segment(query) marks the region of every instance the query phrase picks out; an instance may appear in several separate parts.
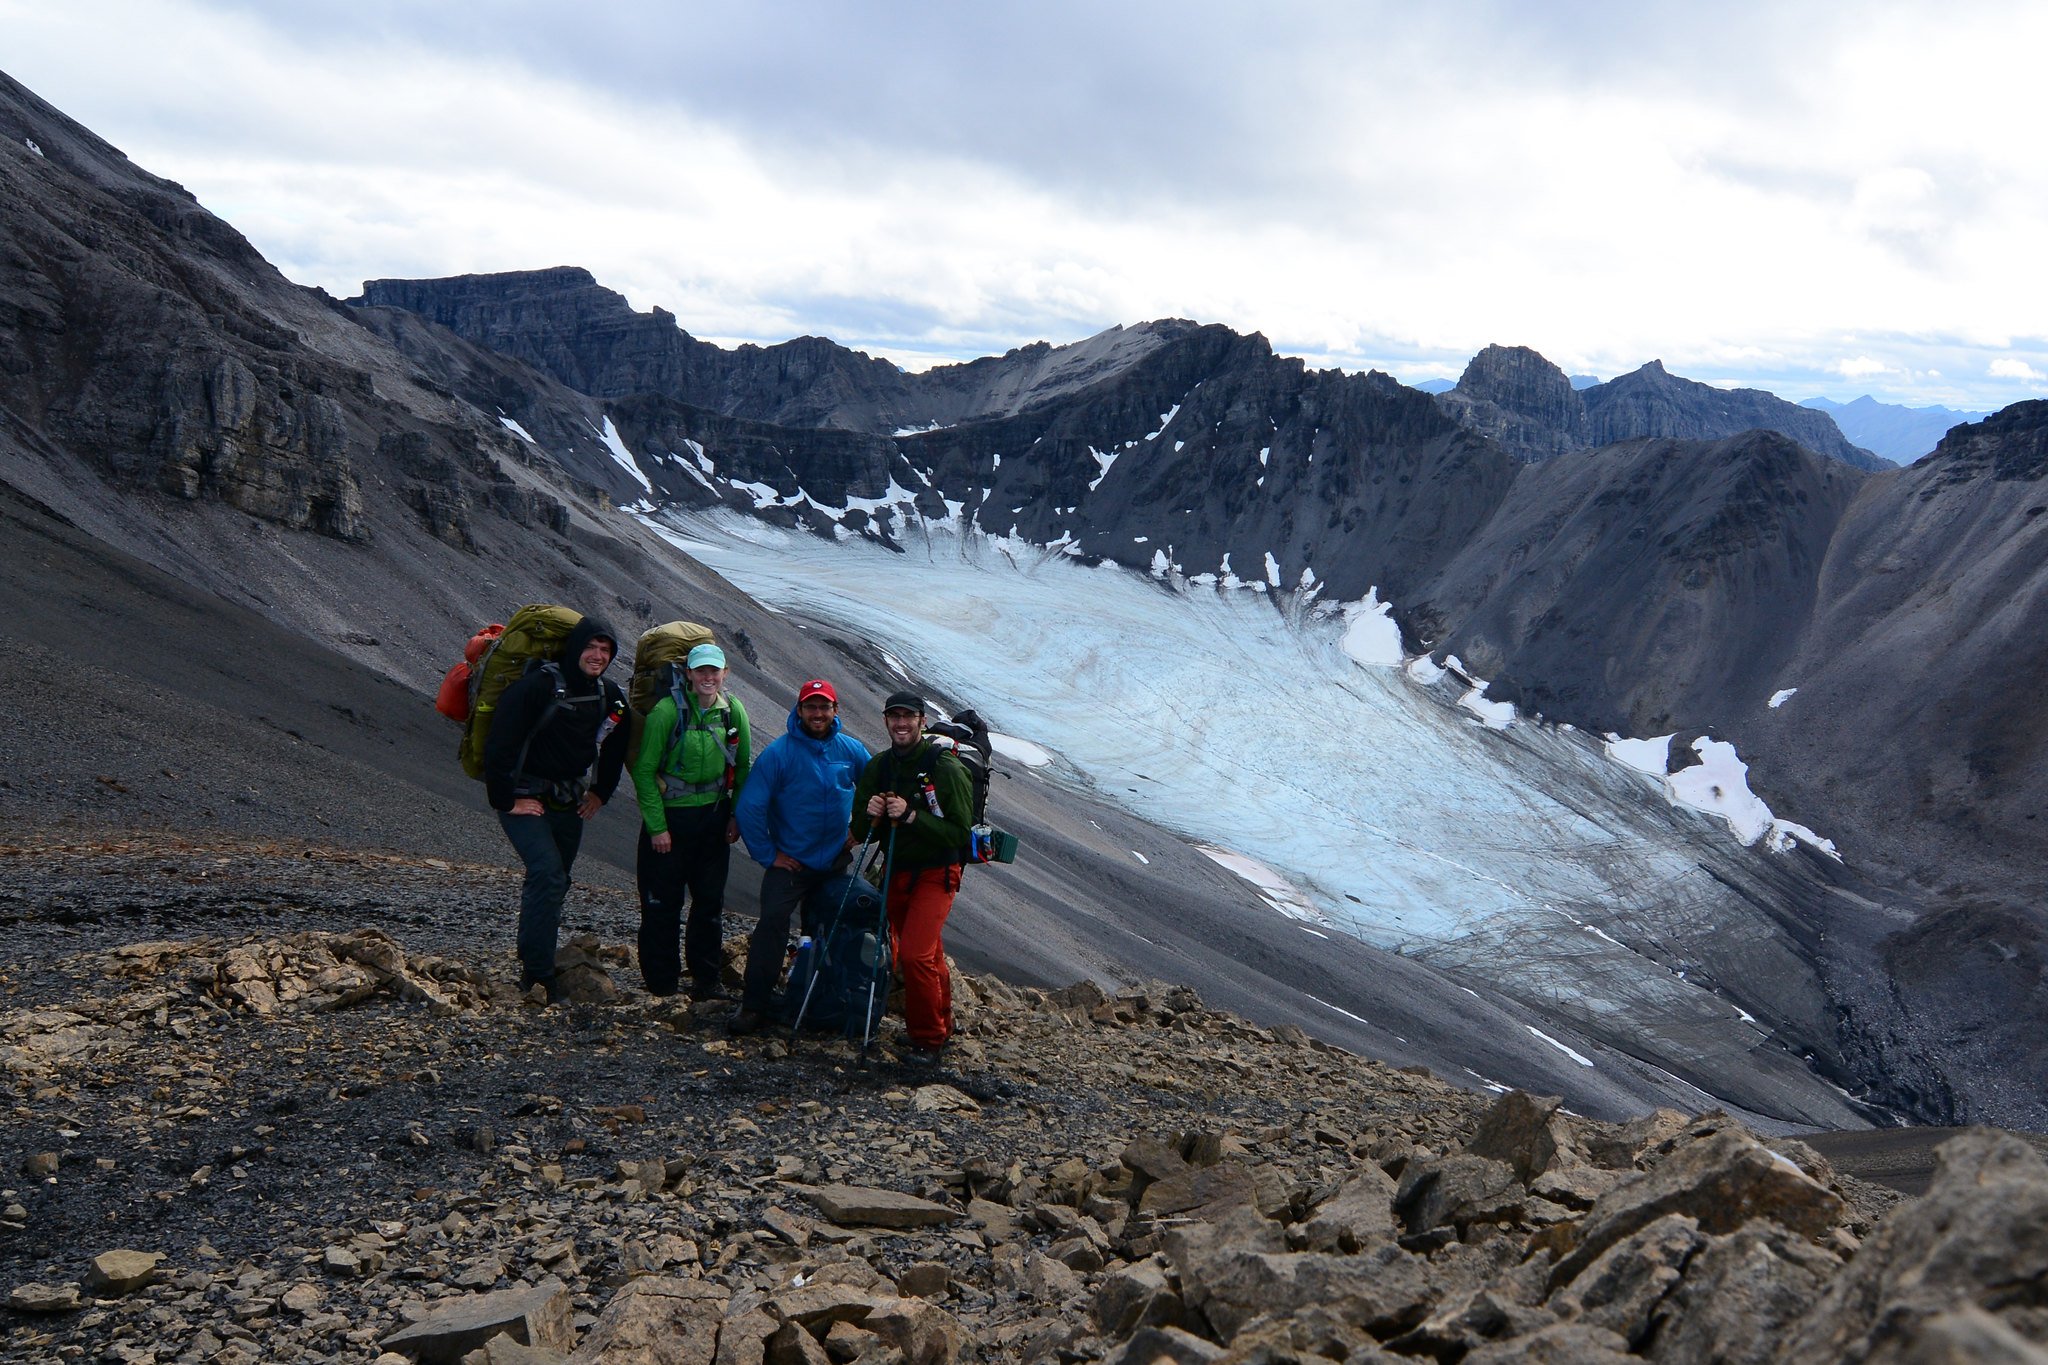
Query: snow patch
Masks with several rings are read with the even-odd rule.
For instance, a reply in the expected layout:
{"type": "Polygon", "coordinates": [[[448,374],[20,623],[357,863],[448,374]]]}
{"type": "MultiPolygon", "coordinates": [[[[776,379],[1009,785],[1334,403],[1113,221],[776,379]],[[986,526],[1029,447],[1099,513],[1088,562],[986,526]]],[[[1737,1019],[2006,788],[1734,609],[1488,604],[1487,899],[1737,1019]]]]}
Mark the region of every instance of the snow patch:
{"type": "Polygon", "coordinates": [[[602,440],[616,462],[649,493],[653,492],[652,485],[641,470],[637,461],[625,445],[610,415],[606,414],[600,434],[602,440]]]}
{"type": "Polygon", "coordinates": [[[1341,1007],[1304,992],[1305,997],[1319,1005],[1354,1021],[1364,1026],[1371,1027],[1369,1020],[1341,1007]]]}
{"type": "Polygon", "coordinates": [[[1326,918],[1307,896],[1278,871],[1255,859],[1208,844],[1196,844],[1196,850],[1258,889],[1261,899],[1274,909],[1291,918],[1319,923],[1327,922],[1326,918]]]}
{"type": "Polygon", "coordinates": [[[1403,661],[1399,628],[1390,615],[1391,605],[1379,601],[1374,587],[1363,601],[1345,606],[1344,613],[1347,623],[1341,646],[1345,654],[1358,664],[1368,667],[1399,667],[1403,661]]]}
{"type": "Polygon", "coordinates": [[[1088,485],[1088,491],[1095,491],[1103,481],[1121,452],[1114,450],[1106,453],[1096,450],[1092,445],[1088,447],[1088,452],[1098,465],[1098,474],[1088,485]]]}
{"type": "Polygon", "coordinates": [[[1780,707],[1797,693],[1798,688],[1782,689],[1773,694],[1767,704],[1769,708],[1776,709],[1780,707]]]}
{"type": "Polygon", "coordinates": [[[503,427],[511,433],[531,445],[538,446],[538,442],[519,422],[507,416],[500,414],[499,419],[503,427]]]}
{"type": "Polygon", "coordinates": [[[1131,850],[1132,856],[1142,864],[1149,866],[1150,860],[1140,852],[1136,850],[1131,850]]]}
{"type": "Polygon", "coordinates": [[[1725,819],[1742,844],[1753,845],[1769,831],[1774,818],[1768,807],[1748,789],[1746,763],[1742,762],[1733,745],[1701,736],[1691,745],[1702,761],[1667,777],[1672,792],[1680,803],[1725,819]]]}
{"type": "Polygon", "coordinates": [[[1405,670],[1408,677],[1419,685],[1427,687],[1435,684],[1445,676],[1445,670],[1438,666],[1429,655],[1424,654],[1409,662],[1405,670]]]}
{"type": "Polygon", "coordinates": [[[1031,741],[998,732],[991,731],[989,736],[992,748],[996,754],[1034,768],[1049,766],[1053,759],[1051,751],[1031,741]]]}
{"type": "Polygon", "coordinates": [[[1673,735],[1642,739],[1626,739],[1611,733],[1607,736],[1606,751],[1611,757],[1634,770],[1660,778],[1666,775],[1669,765],[1669,748],[1673,735]]]}
{"type": "Polygon", "coordinates": [[[1147,441],[1154,440],[1163,433],[1180,409],[1180,404],[1176,403],[1160,416],[1158,428],[1147,434],[1143,439],[1147,441]]]}
{"type": "Polygon", "coordinates": [[[1474,714],[1488,729],[1503,730],[1510,728],[1515,718],[1515,709],[1512,703],[1485,700],[1485,684],[1481,683],[1470,688],[1460,699],[1458,705],[1474,714]]]}
{"type": "Polygon", "coordinates": [[[1526,1026],[1530,1033],[1542,1041],[1564,1053],[1581,1066],[1591,1068],[1596,1065],[1593,1061],[1570,1047],[1533,1026],[1526,1026]]]}

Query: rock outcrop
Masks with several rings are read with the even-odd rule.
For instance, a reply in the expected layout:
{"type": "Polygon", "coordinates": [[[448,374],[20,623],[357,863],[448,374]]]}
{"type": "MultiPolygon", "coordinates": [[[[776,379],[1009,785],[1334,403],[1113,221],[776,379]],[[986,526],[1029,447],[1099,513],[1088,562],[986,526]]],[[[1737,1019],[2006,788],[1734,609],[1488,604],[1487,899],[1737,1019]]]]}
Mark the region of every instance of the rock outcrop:
{"type": "Polygon", "coordinates": [[[1589,421],[1585,401],[1562,370],[1530,348],[1488,345],[1470,361],[1456,386],[1437,397],[1437,402],[1461,424],[1492,439],[1524,461],[1535,462],[1589,447],[1589,421]]]}
{"type": "Polygon", "coordinates": [[[1780,432],[1823,456],[1868,471],[1890,468],[1890,463],[1850,444],[1827,414],[1803,407],[1761,390],[1720,388],[1669,374],[1660,361],[1652,360],[1637,370],[1583,391],[1589,444],[1595,446],[1645,437],[1669,437],[1698,440],[1720,440],[1758,429],[1780,432]]]}
{"type": "Polygon", "coordinates": [[[1891,467],[1891,462],[1850,443],[1826,412],[1791,403],[1759,389],[1724,389],[1671,375],[1658,360],[1605,383],[1576,390],[1562,370],[1530,348],[1492,345],[1475,355],[1455,387],[1436,396],[1437,403],[1464,425],[1491,438],[1524,460],[1533,462],[1643,437],[1718,441],[1756,430],[1777,432],[1826,457],[1868,471],[1891,467]]]}

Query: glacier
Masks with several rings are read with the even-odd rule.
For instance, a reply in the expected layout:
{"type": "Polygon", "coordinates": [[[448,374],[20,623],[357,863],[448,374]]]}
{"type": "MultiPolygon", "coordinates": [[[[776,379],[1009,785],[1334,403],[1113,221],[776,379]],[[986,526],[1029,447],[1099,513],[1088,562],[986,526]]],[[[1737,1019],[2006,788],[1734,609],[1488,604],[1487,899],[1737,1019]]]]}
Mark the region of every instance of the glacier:
{"type": "MultiPolygon", "coordinates": [[[[1743,880],[1780,878],[1783,855],[1744,847],[1723,822],[1673,805],[1659,784],[1572,728],[1516,723],[1445,670],[1406,668],[1386,645],[1384,603],[1320,603],[1315,594],[1192,587],[947,523],[899,528],[898,547],[777,527],[729,510],[665,510],[644,519],[670,542],[769,606],[842,629],[888,655],[951,707],[971,706],[1033,756],[1035,775],[1093,793],[1205,847],[1307,932],[1339,932],[1452,972],[1746,1107],[1782,1111],[1786,1100],[1770,1074],[1803,1065],[1772,1040],[1776,1026],[1819,1027],[1824,992],[1776,914],[1743,880]]],[[[1801,1115],[1816,1122],[1854,1122],[1848,1110],[1801,1115]]]]}

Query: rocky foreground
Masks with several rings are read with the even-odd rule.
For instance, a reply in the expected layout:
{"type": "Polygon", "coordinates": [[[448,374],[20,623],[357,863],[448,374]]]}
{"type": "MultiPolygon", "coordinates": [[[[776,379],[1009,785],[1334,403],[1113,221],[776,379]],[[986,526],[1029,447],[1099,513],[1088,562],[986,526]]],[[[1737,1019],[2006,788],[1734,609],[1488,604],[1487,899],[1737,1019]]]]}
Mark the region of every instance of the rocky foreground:
{"type": "Polygon", "coordinates": [[[1801,1142],[1759,1138],[1723,1116],[1656,1112],[1622,1126],[1585,1121],[1533,1096],[1479,1094],[1211,1010],[1185,988],[1020,990],[988,976],[958,980],[962,1038],[938,1070],[836,1040],[723,1037],[723,1007],[649,1000],[624,948],[633,902],[620,892],[577,892],[576,1004],[538,1009],[510,985],[510,876],[504,870],[290,846],[134,839],[0,847],[0,916],[15,946],[0,982],[0,1053],[12,1109],[0,1139],[0,1349],[8,1358],[113,1361],[686,1361],[717,1365],[938,1365],[955,1360],[1282,1361],[2048,1361],[2048,1167],[2025,1141],[1984,1129],[1947,1144],[1930,1192],[1912,1201],[1845,1176],[1801,1142]]]}

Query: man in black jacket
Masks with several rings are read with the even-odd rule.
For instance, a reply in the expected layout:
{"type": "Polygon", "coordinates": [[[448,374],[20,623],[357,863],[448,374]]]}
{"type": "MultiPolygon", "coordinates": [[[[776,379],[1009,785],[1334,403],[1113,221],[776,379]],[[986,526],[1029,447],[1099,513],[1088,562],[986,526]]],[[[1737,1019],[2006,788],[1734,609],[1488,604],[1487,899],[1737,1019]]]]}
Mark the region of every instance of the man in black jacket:
{"type": "Polygon", "coordinates": [[[627,701],[618,687],[602,677],[616,653],[616,635],[604,622],[587,615],[571,631],[557,659],[530,669],[502,692],[485,746],[484,763],[487,797],[525,867],[518,932],[522,989],[540,985],[555,1000],[554,976],[561,912],[584,825],[609,799],[619,780],[628,744],[627,701]]]}

